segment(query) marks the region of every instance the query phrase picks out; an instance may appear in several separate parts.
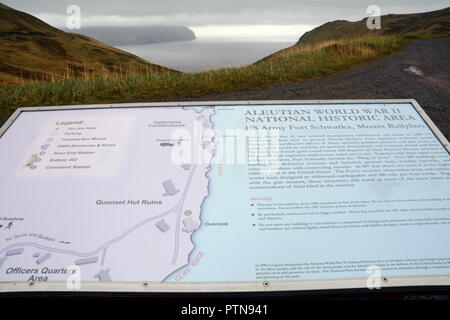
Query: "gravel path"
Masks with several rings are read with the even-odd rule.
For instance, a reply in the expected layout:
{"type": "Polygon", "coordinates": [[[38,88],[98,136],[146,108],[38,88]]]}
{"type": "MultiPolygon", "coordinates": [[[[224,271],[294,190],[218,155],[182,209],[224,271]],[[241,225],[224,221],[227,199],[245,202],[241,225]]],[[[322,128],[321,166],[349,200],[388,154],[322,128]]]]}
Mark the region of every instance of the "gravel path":
{"type": "Polygon", "coordinates": [[[447,138],[450,138],[450,38],[412,42],[402,53],[387,57],[372,63],[341,72],[325,78],[299,83],[280,85],[270,88],[204,96],[194,100],[281,100],[338,99],[416,99],[422,107],[447,138]]]}

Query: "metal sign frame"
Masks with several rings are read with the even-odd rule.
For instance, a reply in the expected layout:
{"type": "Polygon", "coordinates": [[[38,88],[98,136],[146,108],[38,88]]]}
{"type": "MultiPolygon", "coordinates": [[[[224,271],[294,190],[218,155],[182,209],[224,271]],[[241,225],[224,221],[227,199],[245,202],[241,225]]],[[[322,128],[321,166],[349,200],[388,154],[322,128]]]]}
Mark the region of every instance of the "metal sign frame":
{"type": "MultiPolygon", "coordinates": [[[[141,282],[82,282],[79,290],[69,290],[65,282],[0,282],[0,293],[19,292],[27,293],[40,292],[64,292],[68,293],[93,292],[140,293],[229,293],[251,292],[256,293],[314,291],[324,290],[339,291],[347,289],[360,289],[367,290],[366,282],[368,278],[352,278],[348,279],[310,280],[280,281],[228,282],[199,282],[177,283],[141,282]]],[[[450,153],[450,145],[448,141],[417,102],[413,99],[383,99],[381,100],[271,100],[249,101],[207,101],[130,103],[112,104],[78,105],[39,107],[23,107],[16,110],[0,129],[0,138],[23,112],[92,109],[129,108],[168,107],[197,106],[214,106],[271,105],[350,104],[394,104],[398,103],[411,104],[446,150],[450,153]]],[[[406,276],[382,277],[381,288],[438,288],[450,291],[450,275],[436,275],[434,276],[406,276]]]]}

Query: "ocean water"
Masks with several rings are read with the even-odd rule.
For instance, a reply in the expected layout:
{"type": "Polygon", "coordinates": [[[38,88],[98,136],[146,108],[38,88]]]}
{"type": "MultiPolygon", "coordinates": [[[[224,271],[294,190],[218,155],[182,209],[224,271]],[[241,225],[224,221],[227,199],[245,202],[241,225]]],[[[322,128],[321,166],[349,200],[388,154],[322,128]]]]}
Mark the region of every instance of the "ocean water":
{"type": "Polygon", "coordinates": [[[270,39],[264,40],[242,39],[236,40],[207,38],[209,39],[198,39],[191,41],[182,41],[170,42],[146,45],[122,46],[117,48],[131,53],[153,63],[184,72],[193,73],[207,70],[231,67],[237,67],[251,64],[265,57],[278,51],[294,45],[296,41],[295,39],[270,39]]]}

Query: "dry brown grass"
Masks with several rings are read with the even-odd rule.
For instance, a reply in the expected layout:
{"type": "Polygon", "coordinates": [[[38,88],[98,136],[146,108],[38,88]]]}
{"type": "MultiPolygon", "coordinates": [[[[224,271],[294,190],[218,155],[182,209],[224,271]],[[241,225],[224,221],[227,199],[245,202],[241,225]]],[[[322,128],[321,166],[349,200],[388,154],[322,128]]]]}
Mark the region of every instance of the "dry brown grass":
{"type": "Polygon", "coordinates": [[[217,70],[193,74],[188,74],[169,72],[158,72],[152,69],[143,69],[139,67],[123,67],[119,65],[112,71],[106,68],[99,71],[91,72],[88,66],[83,70],[75,72],[68,67],[62,77],[49,73],[47,81],[28,80],[24,79],[20,86],[0,88],[0,103],[2,114],[9,113],[19,106],[78,104],[123,102],[161,99],[166,100],[179,96],[192,97],[208,94],[267,87],[279,84],[302,81],[325,76],[403,49],[408,41],[398,38],[373,38],[338,42],[330,41],[313,46],[298,46],[292,47],[250,66],[217,70]]]}

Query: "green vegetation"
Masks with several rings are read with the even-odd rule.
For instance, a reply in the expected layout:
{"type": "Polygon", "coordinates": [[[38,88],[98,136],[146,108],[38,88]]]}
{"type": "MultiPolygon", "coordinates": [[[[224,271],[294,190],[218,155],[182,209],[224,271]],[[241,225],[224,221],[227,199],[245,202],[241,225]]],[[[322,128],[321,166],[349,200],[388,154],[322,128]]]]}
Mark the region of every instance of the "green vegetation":
{"type": "Polygon", "coordinates": [[[313,45],[327,41],[334,40],[345,40],[357,38],[361,38],[383,36],[390,36],[415,38],[435,36],[449,34],[450,28],[450,6],[443,9],[424,13],[404,14],[391,14],[381,16],[381,29],[375,29],[371,30],[367,28],[367,18],[354,22],[339,20],[326,23],[304,34],[300,39],[298,44],[306,44],[313,45]]]}
{"type": "Polygon", "coordinates": [[[71,78],[63,80],[47,81],[32,81],[16,87],[4,87],[0,89],[0,104],[2,115],[9,114],[16,108],[22,106],[33,106],[121,102],[149,100],[165,100],[180,96],[185,97],[192,97],[210,94],[265,87],[292,82],[303,81],[331,74],[403,49],[407,45],[407,40],[396,38],[375,38],[338,42],[330,42],[312,47],[308,46],[295,46],[283,51],[253,65],[240,68],[223,69],[195,74],[144,72],[144,74],[131,72],[121,75],[114,74],[104,77],[71,78]]]}
{"type": "Polygon", "coordinates": [[[32,106],[156,101],[194,97],[212,94],[267,87],[282,84],[305,81],[329,75],[382,57],[403,50],[410,40],[440,37],[449,37],[449,8],[443,10],[421,14],[383,16],[383,31],[368,31],[364,20],[357,22],[339,21],[325,24],[304,35],[297,45],[274,54],[250,66],[217,70],[194,74],[184,74],[154,65],[125,52],[115,49],[88,37],[63,32],[48,25],[33,16],[15,10],[0,4],[0,93],[0,123],[6,120],[17,107],[32,106]]]}

